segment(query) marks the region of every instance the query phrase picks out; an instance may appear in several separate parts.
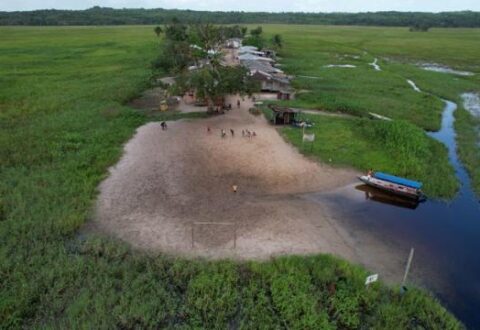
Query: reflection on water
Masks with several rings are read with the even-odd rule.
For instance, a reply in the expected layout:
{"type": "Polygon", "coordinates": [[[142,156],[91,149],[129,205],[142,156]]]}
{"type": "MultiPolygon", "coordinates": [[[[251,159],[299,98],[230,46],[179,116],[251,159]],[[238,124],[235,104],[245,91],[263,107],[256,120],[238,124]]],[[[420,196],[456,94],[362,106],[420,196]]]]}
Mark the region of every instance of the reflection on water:
{"type": "Polygon", "coordinates": [[[365,184],[361,184],[354,187],[356,188],[354,189],[364,192],[366,200],[371,201],[382,203],[394,206],[407,208],[412,209],[416,209],[420,202],[389,193],[383,191],[369,186],[365,184]]]}
{"type": "MultiPolygon", "coordinates": [[[[456,153],[455,134],[453,126],[456,104],[446,101],[442,122],[442,130],[428,135],[447,145],[450,162],[454,167],[461,186],[457,197],[449,203],[430,200],[420,204],[415,204],[358,184],[348,186],[327,194],[312,194],[309,198],[320,201],[332,211],[335,219],[342,222],[355,233],[357,241],[361,243],[362,235],[374,235],[377,240],[389,245],[406,257],[411,246],[415,248],[415,255],[412,267],[412,279],[431,289],[469,328],[480,328],[480,205],[471,189],[469,178],[465,170],[459,161],[456,153]]],[[[369,241],[365,239],[363,243],[367,246],[369,241]]]]}

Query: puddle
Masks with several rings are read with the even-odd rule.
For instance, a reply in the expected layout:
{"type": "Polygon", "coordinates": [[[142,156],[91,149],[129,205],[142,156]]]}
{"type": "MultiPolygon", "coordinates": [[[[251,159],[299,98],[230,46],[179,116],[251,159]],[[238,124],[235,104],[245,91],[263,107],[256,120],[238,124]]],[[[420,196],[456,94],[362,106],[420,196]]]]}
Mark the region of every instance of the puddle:
{"type": "Polygon", "coordinates": [[[422,92],[420,88],[411,80],[407,79],[407,83],[417,92],[421,93],[422,92]]]}
{"type": "Polygon", "coordinates": [[[372,112],[369,112],[369,115],[374,119],[376,119],[388,121],[392,121],[392,119],[388,117],[383,116],[372,112]]]}
{"type": "Polygon", "coordinates": [[[421,68],[428,71],[432,71],[442,73],[452,74],[462,76],[472,76],[475,74],[471,72],[456,70],[449,67],[433,63],[430,63],[426,64],[420,64],[421,68]]]}
{"type": "Polygon", "coordinates": [[[330,68],[356,68],[356,66],[354,65],[348,64],[340,65],[328,64],[330,65],[326,65],[323,67],[330,68]]]}
{"type": "Polygon", "coordinates": [[[312,79],[323,79],[322,77],[314,76],[298,75],[297,77],[301,78],[312,79]]]}
{"type": "Polygon", "coordinates": [[[464,107],[469,113],[475,117],[480,118],[480,94],[476,93],[465,93],[461,95],[463,102],[464,107]]]}
{"type": "Polygon", "coordinates": [[[373,67],[376,71],[381,71],[381,69],[379,65],[378,64],[378,60],[376,57],[372,63],[369,63],[369,65],[373,67]]]}
{"type": "Polygon", "coordinates": [[[356,59],[356,60],[360,59],[360,56],[358,55],[344,54],[342,55],[337,55],[337,58],[347,58],[356,59]]]}

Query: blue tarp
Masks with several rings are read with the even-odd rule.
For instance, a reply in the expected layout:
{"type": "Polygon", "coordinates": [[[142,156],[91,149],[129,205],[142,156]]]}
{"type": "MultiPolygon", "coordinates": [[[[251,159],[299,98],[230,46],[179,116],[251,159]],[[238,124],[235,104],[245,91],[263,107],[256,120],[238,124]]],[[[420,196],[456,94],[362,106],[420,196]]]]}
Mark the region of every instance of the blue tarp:
{"type": "Polygon", "coordinates": [[[414,181],[399,177],[380,172],[375,172],[374,175],[375,178],[406,186],[417,189],[419,189],[423,186],[421,182],[414,181]]]}

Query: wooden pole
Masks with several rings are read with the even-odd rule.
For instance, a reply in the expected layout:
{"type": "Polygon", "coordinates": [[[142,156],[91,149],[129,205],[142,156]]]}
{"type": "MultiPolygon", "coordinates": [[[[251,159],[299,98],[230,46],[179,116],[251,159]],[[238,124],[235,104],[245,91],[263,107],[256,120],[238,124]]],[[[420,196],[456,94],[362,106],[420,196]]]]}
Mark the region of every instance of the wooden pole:
{"type": "Polygon", "coordinates": [[[305,125],[303,125],[302,130],[302,148],[304,151],[304,141],[305,129],[305,125]]]}
{"type": "Polygon", "coordinates": [[[236,249],[236,243],[237,235],[236,231],[237,229],[237,225],[235,221],[234,226],[234,249],[236,249]]]}
{"type": "Polygon", "coordinates": [[[414,248],[411,248],[410,252],[406,266],[404,275],[402,283],[402,287],[404,287],[407,279],[408,273],[409,273],[411,264],[413,259],[414,253],[414,248]]]}
{"type": "Polygon", "coordinates": [[[191,234],[192,244],[191,246],[193,250],[194,247],[194,223],[192,223],[191,226],[191,234]]]}

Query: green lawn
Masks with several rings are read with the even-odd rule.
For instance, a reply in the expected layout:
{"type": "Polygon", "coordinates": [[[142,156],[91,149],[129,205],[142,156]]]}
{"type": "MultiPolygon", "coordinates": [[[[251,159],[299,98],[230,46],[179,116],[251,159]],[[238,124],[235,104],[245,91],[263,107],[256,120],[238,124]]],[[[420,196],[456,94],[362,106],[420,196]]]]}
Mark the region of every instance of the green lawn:
{"type": "Polygon", "coordinates": [[[302,130],[298,128],[286,128],[282,130],[283,134],[306,155],[317,157],[333,165],[343,165],[348,164],[365,172],[374,166],[377,171],[386,171],[407,177],[421,180],[424,184],[424,191],[431,196],[451,197],[447,192],[455,192],[458,186],[448,162],[447,155],[442,144],[426,137],[422,130],[405,122],[395,122],[373,121],[366,119],[332,118],[323,116],[307,115],[308,120],[314,123],[314,127],[307,130],[308,133],[315,133],[316,141],[313,145],[307,143],[302,145],[302,130]]]}
{"type": "MultiPolygon", "coordinates": [[[[463,109],[460,94],[471,91],[480,92],[480,29],[433,29],[427,33],[413,33],[404,28],[306,26],[268,25],[264,28],[267,34],[281,33],[284,39],[284,49],[280,51],[281,62],[287,72],[299,76],[294,82],[296,89],[302,91],[295,100],[285,103],[294,107],[346,112],[357,116],[366,117],[372,112],[398,120],[404,120],[426,130],[439,130],[441,122],[441,115],[444,105],[440,98],[445,98],[456,102],[460,106],[455,116],[459,154],[472,178],[474,188],[480,195],[480,134],[480,120],[476,120],[463,109]],[[474,77],[466,77],[426,71],[419,68],[414,64],[433,62],[449,66],[456,69],[477,72],[474,77]],[[412,80],[423,90],[433,95],[417,93],[406,83],[407,78],[412,80]],[[353,64],[357,68],[325,68],[329,64],[353,64]],[[369,64],[376,58],[383,71],[375,71],[369,64]],[[317,79],[301,77],[302,76],[317,77],[317,79]]],[[[374,153],[376,138],[371,138],[369,142],[361,146],[344,141],[341,146],[333,133],[326,140],[318,141],[317,154],[324,162],[326,154],[321,151],[325,143],[337,146],[343,153],[356,156],[337,159],[338,163],[359,168],[378,168],[400,175],[410,175],[427,183],[427,192],[433,197],[453,197],[458,186],[453,171],[447,164],[446,149],[428,141],[417,141],[432,146],[428,157],[416,156],[416,161],[422,170],[402,171],[396,165],[383,161],[393,152],[384,149],[374,153]],[[358,161],[358,154],[370,156],[362,162],[358,161]],[[432,167],[432,171],[426,171],[427,167],[432,167]]],[[[338,123],[326,121],[321,128],[335,128],[338,135],[359,138],[356,125],[345,124],[338,128],[338,123]]],[[[405,140],[409,137],[405,135],[398,140],[405,140]]],[[[364,126],[369,124],[359,120],[364,126]]],[[[424,140],[430,139],[425,135],[424,140]]]]}
{"type": "Polygon", "coordinates": [[[107,27],[3,28],[0,34],[0,328],[210,328],[283,328],[302,329],[331,328],[356,329],[361,325],[371,328],[414,327],[456,329],[462,326],[426,293],[413,289],[402,297],[395,290],[378,283],[367,291],[363,285],[365,270],[329,256],[285,257],[262,263],[254,262],[242,263],[176,259],[134,251],[120,242],[102,237],[85,236],[77,231],[91,216],[98,185],[121,154],[122,146],[132,135],[137,127],[149,119],[123,104],[146,87],[150,74],[150,61],[154,58],[157,40],[151,27],[107,27]]]}

